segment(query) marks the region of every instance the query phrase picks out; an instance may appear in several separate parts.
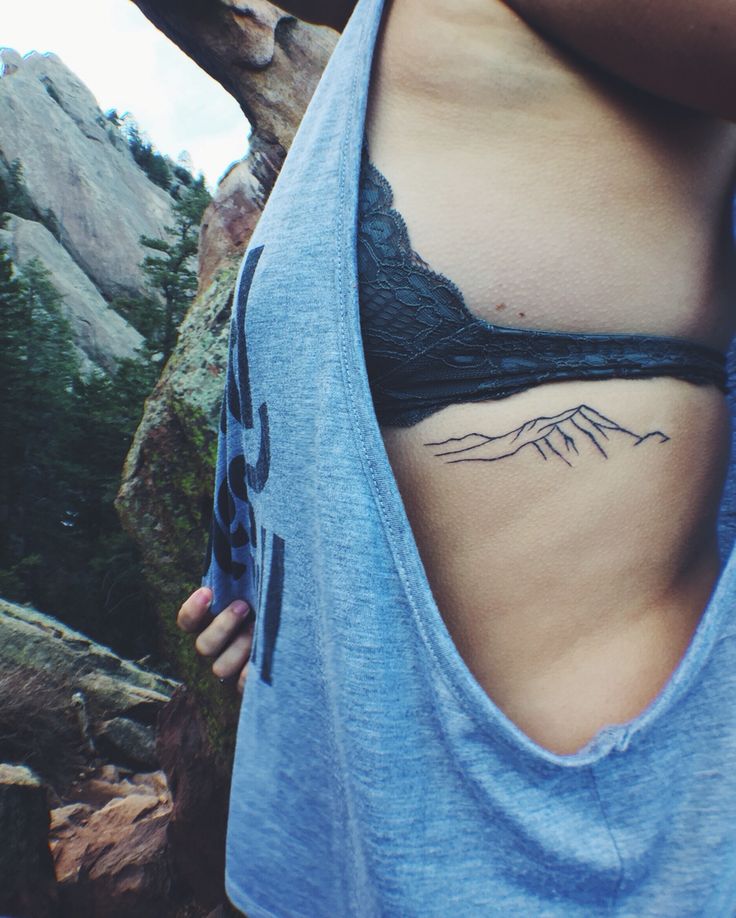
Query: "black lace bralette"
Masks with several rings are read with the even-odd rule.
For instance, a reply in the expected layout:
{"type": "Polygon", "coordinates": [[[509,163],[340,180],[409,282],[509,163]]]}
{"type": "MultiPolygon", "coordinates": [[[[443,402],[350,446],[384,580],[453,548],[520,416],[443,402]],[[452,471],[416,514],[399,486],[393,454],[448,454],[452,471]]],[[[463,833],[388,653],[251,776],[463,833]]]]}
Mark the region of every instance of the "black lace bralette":
{"type": "Polygon", "coordinates": [[[573,379],[648,378],[667,375],[699,384],[713,384],[727,392],[726,356],[714,349],[678,338],[640,334],[578,334],[498,326],[471,314],[458,287],[445,276],[432,270],[411,247],[403,216],[392,207],[393,195],[389,182],[370,161],[367,144],[364,139],[360,179],[357,238],[357,257],[362,337],[367,370],[376,414],[380,425],[407,427],[451,404],[504,398],[545,383],[573,379]]]}

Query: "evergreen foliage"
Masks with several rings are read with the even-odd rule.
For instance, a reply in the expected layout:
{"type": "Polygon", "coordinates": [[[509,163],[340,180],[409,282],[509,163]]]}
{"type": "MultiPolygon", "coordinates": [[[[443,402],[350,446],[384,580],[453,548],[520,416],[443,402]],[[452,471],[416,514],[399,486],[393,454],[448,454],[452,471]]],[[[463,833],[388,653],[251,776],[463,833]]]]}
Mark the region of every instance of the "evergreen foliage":
{"type": "Polygon", "coordinates": [[[190,171],[180,164],[176,164],[173,168],[174,177],[183,185],[190,188],[196,182],[203,182],[202,176],[195,180],[190,171]]]}
{"type": "Polygon", "coordinates": [[[105,117],[107,121],[108,121],[116,127],[120,128],[122,124],[122,120],[116,108],[111,108],[105,112],[105,117]]]}
{"type": "Polygon", "coordinates": [[[141,264],[146,276],[149,295],[128,295],[115,297],[110,305],[142,334],[146,341],[146,354],[152,359],[167,360],[176,342],[178,327],[189,307],[197,287],[197,276],[195,258],[197,252],[199,227],[203,212],[212,199],[201,176],[184,189],[173,205],[174,225],[165,226],[167,238],[140,236],[140,243],[153,253],[144,258],[141,264]]]}
{"type": "Polygon", "coordinates": [[[173,205],[174,226],[165,226],[169,239],[154,238],[142,235],[139,242],[154,253],[145,257],[142,263],[151,292],[156,298],[156,303],[151,305],[153,318],[149,315],[146,321],[147,325],[153,324],[154,330],[148,334],[139,328],[146,337],[150,346],[161,353],[164,360],[168,358],[176,342],[178,327],[191,302],[197,288],[197,273],[194,261],[198,246],[198,233],[204,210],[211,201],[211,197],[204,183],[204,178],[200,175],[173,205]]]}
{"type": "MultiPolygon", "coordinates": [[[[124,126],[133,155],[148,175],[173,195],[173,226],[165,226],[166,239],[141,236],[140,242],[149,252],[141,263],[148,281],[149,294],[119,298],[111,304],[144,336],[145,344],[138,359],[120,361],[115,374],[82,374],[59,294],[42,264],[36,258],[17,268],[0,242],[0,546],[0,595],[19,602],[28,602],[130,658],[148,655],[160,666],[158,627],[145,589],[140,557],[135,546],[122,529],[113,504],[124,460],[161,366],[160,361],[168,357],[175,344],[179,325],[197,288],[195,256],[202,213],[211,200],[202,175],[195,179],[186,168],[154,152],[133,122],[111,110],[105,115],[111,131],[124,126]]],[[[43,222],[58,237],[60,228],[51,209],[39,217],[24,183],[22,163],[17,159],[5,169],[5,182],[0,177],[0,229],[6,224],[10,213],[43,222]]]]}
{"type": "Polygon", "coordinates": [[[148,176],[151,181],[168,191],[172,183],[172,170],[166,157],[155,151],[152,144],[144,140],[139,127],[133,119],[129,118],[125,123],[128,145],[135,161],[148,176]]]}
{"type": "Polygon", "coordinates": [[[177,200],[187,189],[191,190],[195,185],[204,188],[204,177],[202,172],[196,180],[191,172],[181,163],[175,163],[170,157],[158,153],[153,146],[144,136],[138,124],[131,114],[126,112],[122,117],[116,109],[110,109],[104,114],[108,124],[119,130],[126,141],[134,160],[146,174],[150,180],[168,192],[177,200]]]}
{"type": "Polygon", "coordinates": [[[26,219],[37,220],[45,225],[58,240],[61,231],[54,211],[48,208],[39,215],[25,184],[22,163],[17,157],[10,165],[9,170],[8,180],[4,182],[0,174],[0,226],[4,225],[11,213],[26,219]]]}
{"type": "Polygon", "coordinates": [[[8,183],[0,183],[0,209],[26,219],[36,219],[37,214],[31,198],[26,188],[23,175],[23,167],[21,162],[17,157],[10,165],[8,183]]]}
{"type": "Polygon", "coordinates": [[[81,377],[68,323],[61,312],[61,298],[42,265],[35,258],[16,271],[6,251],[0,248],[0,519],[0,594],[17,601],[29,602],[127,656],[138,657],[156,651],[157,641],[143,589],[140,563],[134,546],[122,530],[112,504],[118,485],[122,464],[142,411],[143,402],[154,382],[155,368],[138,361],[123,361],[113,379],[98,374],[86,379],[81,377]]]}
{"type": "MultiPolygon", "coordinates": [[[[131,293],[114,297],[109,305],[128,322],[152,345],[157,338],[160,321],[160,306],[149,296],[131,293]]],[[[151,350],[156,350],[153,345],[151,350]]]]}

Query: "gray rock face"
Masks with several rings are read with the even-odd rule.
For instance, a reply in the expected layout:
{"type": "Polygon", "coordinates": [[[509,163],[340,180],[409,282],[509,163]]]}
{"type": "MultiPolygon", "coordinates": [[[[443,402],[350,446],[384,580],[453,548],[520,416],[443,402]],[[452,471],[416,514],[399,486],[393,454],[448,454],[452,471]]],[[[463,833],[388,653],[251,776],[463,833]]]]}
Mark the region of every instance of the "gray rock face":
{"type": "Polygon", "coordinates": [[[155,732],[153,727],[142,724],[124,717],[115,717],[103,722],[99,727],[96,737],[96,749],[109,749],[109,757],[116,761],[122,761],[128,764],[151,769],[155,769],[158,765],[155,744],[155,732]]]}
{"type": "Polygon", "coordinates": [[[119,716],[127,716],[149,723],[154,720],[161,706],[169,700],[179,683],[122,658],[106,647],[93,641],[50,616],[33,609],[0,599],[0,646],[2,650],[0,665],[23,664],[33,669],[52,672],[68,686],[69,696],[76,692],[81,692],[87,708],[87,717],[91,724],[119,716]]]}
{"type": "MultiPolygon", "coordinates": [[[[203,217],[199,244],[198,293],[180,328],[178,342],[150,398],[127,457],[116,505],[125,529],[141,544],[148,583],[155,598],[165,655],[184,672],[192,672],[193,645],[181,641],[174,623],[175,611],[197,583],[205,554],[210,518],[219,415],[225,377],[229,322],[238,267],[317,82],[339,36],[332,29],[306,24],[264,0],[215,0],[207,5],[206,18],[197,4],[173,4],[165,0],[133,0],[143,13],[237,99],[253,127],[247,156],[228,171],[203,217]]],[[[232,755],[232,739],[239,706],[236,698],[225,696],[209,671],[205,678],[186,679],[202,706],[211,713],[206,720],[209,740],[224,760],[232,755]]]]}
{"type": "Polygon", "coordinates": [[[6,246],[13,261],[19,268],[36,256],[51,273],[53,284],[64,297],[64,311],[70,322],[75,343],[83,368],[87,368],[90,363],[112,371],[118,359],[135,356],[137,348],[144,342],[142,336],[110,307],[87,275],[43,224],[12,215],[4,230],[0,230],[0,241],[6,246]]]}
{"type": "Polygon", "coordinates": [[[32,52],[21,58],[13,49],[0,49],[0,154],[7,164],[17,158],[23,163],[25,184],[38,212],[52,211],[60,227],[60,242],[107,299],[143,290],[144,277],[139,266],[144,254],[138,240],[141,234],[164,238],[164,226],[171,221],[171,198],[160,188],[152,183],[136,164],[120,132],[107,121],[87,87],[55,55],[32,52]]]}

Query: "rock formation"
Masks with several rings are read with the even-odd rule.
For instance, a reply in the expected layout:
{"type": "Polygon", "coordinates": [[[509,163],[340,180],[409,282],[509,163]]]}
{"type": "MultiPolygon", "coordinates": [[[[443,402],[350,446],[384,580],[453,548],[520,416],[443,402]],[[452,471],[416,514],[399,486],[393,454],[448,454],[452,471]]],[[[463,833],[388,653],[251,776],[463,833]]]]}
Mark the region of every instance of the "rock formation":
{"type": "Polygon", "coordinates": [[[224,899],[224,859],[229,777],[227,763],[210,747],[203,716],[183,684],[126,659],[33,608],[0,601],[0,802],[0,914],[30,918],[125,918],[129,915],[174,918],[203,916],[224,899]]]}
{"type": "Polygon", "coordinates": [[[119,358],[134,357],[143,340],[139,332],[110,307],[90,279],[66,250],[43,224],[12,215],[5,229],[0,229],[0,239],[15,264],[21,266],[36,256],[51,273],[53,284],[64,298],[64,312],[70,323],[75,347],[83,367],[95,365],[111,371],[119,358]]]}
{"type": "Polygon", "coordinates": [[[18,268],[35,255],[46,266],[61,294],[84,369],[94,365],[110,371],[121,357],[132,357],[143,340],[138,332],[108,306],[114,297],[145,293],[145,278],[140,266],[146,251],[139,243],[140,234],[163,238],[172,219],[172,197],[152,182],[135,162],[122,132],[103,115],[89,89],[53,54],[30,53],[23,57],[8,47],[0,51],[0,177],[7,186],[11,162],[20,161],[34,219],[12,218],[0,235],[18,268]]]}
{"type": "Polygon", "coordinates": [[[303,22],[266,0],[191,0],[183,4],[173,0],[133,0],[151,21],[218,82],[238,101],[260,143],[276,143],[287,150],[336,41],[337,33],[332,29],[303,22]]]}
{"type": "Polygon", "coordinates": [[[127,918],[132,915],[150,918],[173,914],[172,903],[176,880],[172,867],[170,847],[167,842],[167,829],[172,806],[170,794],[162,772],[131,776],[137,780],[117,779],[115,766],[108,766],[105,776],[97,779],[96,786],[109,794],[109,800],[101,805],[88,804],[83,799],[51,811],[50,847],[54,858],[55,871],[64,915],[127,918]]]}
{"type": "Polygon", "coordinates": [[[31,770],[23,766],[0,764],[0,828],[4,841],[0,848],[0,908],[5,915],[44,916],[56,913],[58,898],[53,863],[48,844],[49,814],[44,787],[31,770]]]}
{"type": "MultiPolygon", "coordinates": [[[[197,0],[180,5],[169,0],[135,0],[144,13],[199,64],[235,96],[253,126],[248,155],[222,178],[214,199],[204,215],[200,234],[198,295],[180,329],[179,341],[151,397],[127,459],[117,505],[125,527],[141,544],[170,658],[177,661],[178,671],[206,707],[222,704],[219,684],[208,671],[202,676],[192,667],[193,646],[175,627],[175,614],[182,600],[199,584],[209,526],[219,411],[223,388],[233,290],[240,259],[269,194],[304,111],[338,36],[332,29],[305,24],[263,0],[220,0],[214,3],[197,0]]],[[[219,722],[219,735],[212,736],[221,752],[232,748],[238,699],[233,696],[230,714],[219,722]]]]}
{"type": "Polygon", "coordinates": [[[63,683],[70,699],[75,692],[82,692],[87,708],[87,716],[95,723],[121,717],[129,717],[143,724],[154,724],[158,708],[169,699],[179,682],[121,658],[111,650],[95,642],[50,616],[28,607],[0,599],[0,646],[2,650],[0,672],[12,665],[22,665],[31,671],[50,672],[63,683]]]}
{"type": "Polygon", "coordinates": [[[1,49],[0,57],[3,67],[0,82],[0,153],[7,165],[17,158],[22,162],[25,184],[38,213],[53,212],[59,227],[60,242],[106,298],[140,291],[142,284],[140,235],[163,236],[165,224],[171,220],[171,200],[165,191],[152,183],[136,164],[121,134],[104,116],[88,88],[52,53],[31,52],[22,58],[13,50],[1,49]]]}
{"type": "MultiPolygon", "coordinates": [[[[203,916],[221,900],[229,777],[239,700],[232,686],[221,686],[173,621],[179,602],[199,580],[208,530],[219,405],[222,393],[233,289],[240,260],[337,35],[329,29],[304,24],[262,0],[176,3],[139,2],[149,17],[238,98],[253,127],[248,156],[229,170],[203,220],[200,237],[198,296],[182,326],[179,341],[150,399],[127,461],[118,502],[121,517],[143,548],[173,669],[186,685],[119,657],[46,615],[8,603],[0,603],[1,674],[39,699],[37,707],[21,697],[31,733],[20,731],[23,748],[38,753],[34,762],[13,760],[0,715],[0,760],[41,769],[27,779],[46,788],[59,909],[78,918],[97,915],[203,916]],[[55,760],[27,739],[45,732],[52,742],[70,747],[55,760]],[[204,911],[197,911],[186,897],[195,898],[204,911]]],[[[141,277],[131,266],[142,258],[128,244],[140,234],[161,235],[163,192],[143,186],[127,153],[99,118],[92,99],[54,55],[20,57],[7,50],[0,55],[0,171],[19,155],[24,164],[26,182],[38,213],[53,212],[62,229],[57,240],[104,299],[137,288],[141,277]],[[153,227],[135,223],[127,236],[113,226],[114,244],[77,232],[82,214],[111,213],[128,197],[136,198],[137,211],[152,213],[153,227]],[[31,113],[16,103],[8,87],[14,80],[34,101],[38,118],[50,125],[49,151],[26,159],[31,113]],[[60,131],[72,131],[76,169],[59,163],[59,186],[43,190],[44,169],[56,168],[60,131]],[[98,167],[113,191],[104,205],[91,176],[98,167]],[[70,187],[85,203],[76,210],[68,196],[70,187]],[[94,158],[102,151],[114,157],[104,166],[94,158]],[[7,142],[16,129],[24,138],[7,142]]],[[[35,233],[37,249],[50,244],[41,232],[14,218],[5,233],[18,252],[35,233]]],[[[77,343],[94,362],[108,346],[92,334],[77,343]]],[[[68,297],[77,288],[93,299],[89,286],[69,268],[68,297]]],[[[13,717],[12,706],[4,705],[0,714],[13,717]]]]}

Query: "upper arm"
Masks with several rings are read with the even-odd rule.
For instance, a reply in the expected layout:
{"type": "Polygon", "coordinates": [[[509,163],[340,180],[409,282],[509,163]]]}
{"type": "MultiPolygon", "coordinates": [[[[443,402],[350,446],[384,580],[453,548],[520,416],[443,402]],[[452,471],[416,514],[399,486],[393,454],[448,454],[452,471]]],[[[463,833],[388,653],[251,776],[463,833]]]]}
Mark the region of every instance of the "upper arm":
{"type": "Polygon", "coordinates": [[[538,31],[611,73],[653,94],[727,120],[736,121],[736,0],[649,0],[645,4],[639,0],[504,0],[508,5],[538,31]]]}
{"type": "Polygon", "coordinates": [[[338,31],[342,30],[349,19],[357,0],[278,0],[275,5],[302,20],[316,24],[330,26],[338,31]]]}

